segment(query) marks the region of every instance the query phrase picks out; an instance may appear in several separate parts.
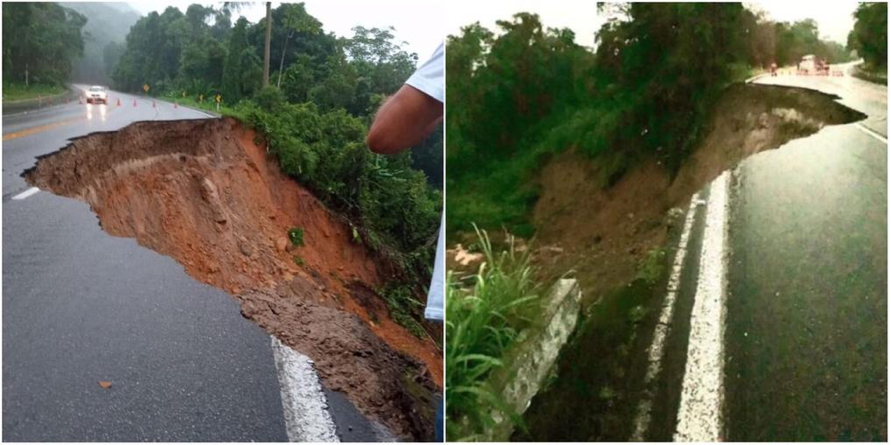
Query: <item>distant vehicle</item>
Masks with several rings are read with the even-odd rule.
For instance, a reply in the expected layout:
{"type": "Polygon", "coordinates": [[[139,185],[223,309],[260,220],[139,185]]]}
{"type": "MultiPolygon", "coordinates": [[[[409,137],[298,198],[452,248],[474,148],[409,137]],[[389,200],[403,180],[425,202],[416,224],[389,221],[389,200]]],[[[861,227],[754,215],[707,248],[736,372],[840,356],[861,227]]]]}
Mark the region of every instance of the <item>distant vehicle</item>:
{"type": "Polygon", "coordinates": [[[816,60],[814,55],[804,55],[799,65],[799,70],[808,72],[809,73],[815,72],[817,68],[816,60]]]}
{"type": "Polygon", "coordinates": [[[94,103],[99,102],[107,105],[107,91],[104,87],[100,86],[93,86],[89,88],[86,97],[87,103],[94,103]]]}

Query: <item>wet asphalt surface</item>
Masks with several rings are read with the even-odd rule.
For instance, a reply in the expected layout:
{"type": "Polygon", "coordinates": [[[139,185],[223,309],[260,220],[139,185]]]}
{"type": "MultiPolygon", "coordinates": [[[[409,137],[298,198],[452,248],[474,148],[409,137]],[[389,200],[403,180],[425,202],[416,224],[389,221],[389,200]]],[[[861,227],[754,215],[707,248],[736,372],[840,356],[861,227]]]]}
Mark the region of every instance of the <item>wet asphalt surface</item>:
{"type": "MultiPolygon", "coordinates": [[[[885,441],[887,435],[887,145],[851,125],[828,127],[807,138],[793,141],[780,149],[763,153],[745,160],[738,170],[730,214],[726,346],[726,439],[734,441],[885,441]]],[[[773,83],[806,87],[841,96],[841,103],[869,115],[863,124],[887,138],[887,89],[852,77],[788,77],[761,78],[758,83],[773,83]]]]}
{"type": "MultiPolygon", "coordinates": [[[[839,102],[869,116],[858,123],[826,127],[812,135],[745,159],[732,173],[728,216],[724,351],[723,409],[720,413],[724,441],[885,441],[887,430],[887,144],[856,127],[861,124],[887,138],[887,89],[852,77],[780,76],[760,78],[755,82],[808,88],[839,96],[839,102]]],[[[699,272],[687,258],[676,308],[676,323],[669,337],[648,440],[671,440],[675,433],[690,332],[690,318],[699,272]]],[[[691,231],[691,252],[698,252],[702,237],[701,220],[691,231]]]]}
{"type": "MultiPolygon", "coordinates": [[[[42,191],[22,201],[10,198],[30,188],[20,176],[40,156],[61,149],[69,138],[94,132],[115,130],[138,120],[208,118],[202,113],[173,105],[114,92],[111,106],[68,104],[2,118],[4,136],[45,125],[41,131],[3,141],[3,358],[3,441],[286,441],[280,390],[268,334],[241,316],[237,301],[222,291],[194,280],[174,260],[137,245],[134,239],[116,238],[104,233],[87,204],[42,191]],[[100,388],[98,381],[112,381],[111,389],[100,388]],[[122,107],[116,107],[116,98],[121,97],[122,107]]],[[[328,393],[330,409],[342,440],[376,440],[370,425],[342,395],[328,393]]]]}

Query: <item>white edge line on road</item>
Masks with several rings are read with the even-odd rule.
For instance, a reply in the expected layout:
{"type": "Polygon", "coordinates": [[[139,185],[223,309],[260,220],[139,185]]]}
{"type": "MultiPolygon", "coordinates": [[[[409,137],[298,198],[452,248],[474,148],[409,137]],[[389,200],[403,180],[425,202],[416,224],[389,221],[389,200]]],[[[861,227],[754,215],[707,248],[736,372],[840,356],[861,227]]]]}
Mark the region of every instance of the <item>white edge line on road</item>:
{"type": "Polygon", "coordinates": [[[699,202],[699,196],[697,192],[691,199],[678,245],[667,287],[667,294],[664,300],[659,319],[655,327],[652,343],[648,351],[648,367],[644,383],[646,389],[643,398],[640,402],[635,420],[634,430],[631,440],[637,442],[644,441],[644,437],[648,429],[651,414],[653,394],[649,392],[649,387],[659,374],[661,369],[661,361],[663,357],[666,339],[672,322],[676,297],[679,287],[682,270],[686,255],[689,238],[693,223],[695,219],[696,208],[699,202]]]}
{"type": "Polygon", "coordinates": [[[298,353],[271,335],[272,349],[280,385],[286,432],[290,442],[339,442],[334,422],[328,410],[328,404],[312,362],[307,356],[298,353]]]}
{"type": "Polygon", "coordinates": [[[41,191],[40,190],[40,189],[36,187],[31,187],[31,188],[23,192],[12,197],[13,200],[23,200],[41,191]]]}
{"type": "Polygon", "coordinates": [[[888,141],[884,136],[860,123],[854,124],[858,129],[867,134],[887,145],[888,141]]]}
{"type": "Polygon", "coordinates": [[[722,415],[723,393],[724,338],[726,271],[726,238],[728,203],[729,171],[724,171],[711,185],[705,224],[697,285],[690,322],[690,333],[677,424],[674,441],[716,442],[721,440],[723,423],[722,415]]]}

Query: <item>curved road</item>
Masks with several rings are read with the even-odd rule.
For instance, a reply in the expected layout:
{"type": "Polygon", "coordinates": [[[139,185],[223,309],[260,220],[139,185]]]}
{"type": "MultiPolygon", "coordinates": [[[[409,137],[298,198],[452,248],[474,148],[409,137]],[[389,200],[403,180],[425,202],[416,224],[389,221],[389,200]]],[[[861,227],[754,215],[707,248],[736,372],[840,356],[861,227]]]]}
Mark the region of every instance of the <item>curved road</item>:
{"type": "Polygon", "coordinates": [[[748,158],[732,171],[726,172],[699,194],[699,205],[694,205],[686,256],[677,265],[680,279],[671,323],[650,419],[640,422],[637,439],[690,441],[887,441],[887,87],[852,78],[844,65],[846,76],[762,76],[755,82],[808,88],[839,96],[839,102],[869,116],[862,122],[824,128],[815,134],[748,158]]]}
{"type": "MultiPolygon", "coordinates": [[[[290,407],[283,410],[282,394],[292,394],[293,374],[308,365],[287,348],[273,350],[270,338],[263,330],[241,316],[237,302],[227,293],[191,279],[174,260],[142,247],[132,239],[115,238],[102,231],[86,203],[31,189],[19,175],[40,157],[64,147],[68,139],[93,132],[117,130],[135,121],[209,118],[208,114],[167,103],[111,91],[111,105],[66,104],[21,114],[3,116],[3,298],[3,441],[277,441],[313,437],[298,423],[313,418],[290,407]],[[111,388],[101,388],[98,381],[111,381],[111,388]]],[[[333,423],[329,440],[372,441],[385,437],[340,394],[325,391],[322,403],[323,414],[333,423]]]]}

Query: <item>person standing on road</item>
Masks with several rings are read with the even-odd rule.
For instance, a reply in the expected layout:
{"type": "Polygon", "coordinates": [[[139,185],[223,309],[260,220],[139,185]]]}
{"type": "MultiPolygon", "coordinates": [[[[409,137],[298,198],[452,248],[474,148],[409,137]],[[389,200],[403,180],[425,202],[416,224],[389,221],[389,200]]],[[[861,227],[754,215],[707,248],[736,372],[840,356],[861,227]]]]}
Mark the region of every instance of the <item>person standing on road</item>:
{"type": "MultiPolygon", "coordinates": [[[[440,43],[431,58],[417,69],[397,92],[380,106],[367,137],[367,144],[372,151],[381,154],[394,154],[418,144],[428,137],[442,121],[444,97],[444,48],[440,43]]],[[[444,321],[444,214],[439,231],[432,281],[429,288],[425,313],[426,318],[440,322],[444,321]]],[[[439,401],[435,423],[435,437],[437,442],[442,442],[444,438],[443,423],[444,400],[439,401]]]]}

